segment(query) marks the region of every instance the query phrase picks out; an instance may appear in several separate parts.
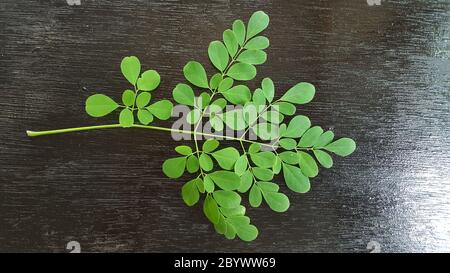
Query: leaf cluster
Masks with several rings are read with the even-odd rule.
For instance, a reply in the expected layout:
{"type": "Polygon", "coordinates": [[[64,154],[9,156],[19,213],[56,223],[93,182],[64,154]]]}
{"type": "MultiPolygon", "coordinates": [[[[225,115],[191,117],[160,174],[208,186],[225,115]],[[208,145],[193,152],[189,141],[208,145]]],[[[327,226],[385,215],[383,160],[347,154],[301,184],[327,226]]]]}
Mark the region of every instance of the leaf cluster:
{"type": "Polygon", "coordinates": [[[256,66],[264,63],[268,57],[264,51],[269,45],[269,39],[261,34],[269,25],[269,17],[263,11],[257,11],[250,18],[246,26],[242,20],[235,20],[230,29],[223,31],[222,39],[209,43],[208,56],[217,72],[209,76],[201,62],[189,61],[182,70],[187,83],[179,83],[173,90],[174,100],[191,108],[185,120],[194,126],[195,147],[183,145],[174,148],[179,156],[165,160],[162,171],[170,178],[180,178],[185,172],[195,176],[183,185],[181,192],[184,202],[190,207],[202,201],[204,215],[213,225],[216,231],[229,239],[237,237],[245,241],[255,240],[259,231],[251,222],[242,203],[242,196],[247,196],[250,206],[259,207],[263,202],[275,212],[285,212],[290,204],[288,196],[280,192],[280,187],[274,180],[275,175],[282,174],[287,187],[297,193],[307,193],[310,189],[310,179],[318,175],[320,166],[331,169],[333,162],[331,154],[346,156],[352,153],[357,146],[351,138],[335,138],[334,133],[312,125],[310,119],[303,115],[295,115],[298,106],[312,101],[316,91],[311,83],[301,82],[288,89],[280,98],[275,99],[275,86],[271,78],[263,78],[260,87],[252,91],[244,84],[256,76],[257,70],[256,66]],[[196,130],[205,119],[217,133],[227,128],[244,133],[237,139],[241,145],[241,150],[231,147],[222,147],[217,139],[208,139],[200,146],[195,138],[196,130]],[[250,133],[255,134],[260,141],[246,141],[245,136],[250,133]],[[227,104],[238,106],[231,110],[224,109],[227,104]]]}
{"type": "Polygon", "coordinates": [[[120,109],[119,118],[119,122],[122,127],[130,127],[134,125],[136,117],[139,122],[144,125],[148,125],[153,121],[155,117],[161,120],[165,120],[169,119],[172,113],[173,105],[171,101],[167,100],[160,100],[150,104],[152,93],[160,84],[160,76],[156,70],[147,70],[141,73],[141,64],[138,58],[134,56],[124,57],[120,65],[121,71],[126,80],[132,85],[132,89],[127,89],[122,92],[121,102],[117,102],[108,96],[103,94],[94,94],[87,98],[85,106],[86,112],[93,117],[100,117],[105,116],[117,109],[120,109]]]}

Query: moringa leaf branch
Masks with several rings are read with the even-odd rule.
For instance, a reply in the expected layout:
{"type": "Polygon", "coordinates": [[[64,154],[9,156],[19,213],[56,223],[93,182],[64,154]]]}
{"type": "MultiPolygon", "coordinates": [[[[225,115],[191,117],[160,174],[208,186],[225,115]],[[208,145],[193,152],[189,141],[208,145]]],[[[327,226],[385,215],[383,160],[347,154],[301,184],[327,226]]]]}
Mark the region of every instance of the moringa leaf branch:
{"type": "Polygon", "coordinates": [[[180,178],[187,172],[191,178],[181,187],[181,196],[186,205],[193,206],[202,201],[203,212],[218,233],[229,239],[237,237],[245,241],[253,241],[260,231],[251,223],[241,199],[246,196],[251,207],[259,207],[264,201],[274,212],[285,212],[290,206],[289,198],[281,192],[278,184],[274,182],[274,176],[282,174],[287,187],[298,194],[310,191],[310,180],[318,175],[320,166],[331,169],[333,162],[332,153],[342,157],[350,155],[357,147],[352,139],[344,137],[336,140],[333,132],[324,130],[319,126],[313,126],[309,118],[303,115],[295,115],[298,106],[312,101],[316,91],[311,83],[301,82],[293,86],[277,99],[275,86],[271,78],[263,78],[260,87],[252,91],[245,83],[257,75],[257,65],[264,64],[268,56],[263,50],[269,47],[269,39],[261,34],[269,25],[269,15],[257,10],[250,18],[246,26],[242,20],[235,20],[230,28],[223,32],[222,39],[211,42],[208,48],[208,56],[216,71],[210,77],[201,62],[189,61],[182,70],[187,83],[177,83],[172,93],[174,101],[189,108],[184,121],[191,125],[192,130],[169,128],[150,125],[155,119],[166,120],[172,116],[173,103],[166,99],[151,103],[152,93],[160,85],[160,75],[154,70],[141,71],[141,63],[136,56],[124,57],[120,66],[123,75],[132,87],[123,91],[121,101],[117,102],[105,94],[95,94],[87,98],[85,111],[92,117],[103,117],[119,109],[118,123],[111,124],[42,131],[27,131],[27,135],[31,137],[80,131],[116,128],[135,128],[157,130],[192,135],[194,142],[193,146],[179,145],[174,149],[178,156],[165,160],[162,166],[163,173],[170,178],[180,178]],[[239,141],[240,150],[225,144],[222,140],[239,141]],[[202,124],[212,128],[214,133],[201,131],[202,124]],[[225,130],[236,132],[239,136],[224,134],[225,130]],[[201,144],[200,137],[208,138],[201,144]],[[249,136],[256,136],[255,141],[249,136]]]}

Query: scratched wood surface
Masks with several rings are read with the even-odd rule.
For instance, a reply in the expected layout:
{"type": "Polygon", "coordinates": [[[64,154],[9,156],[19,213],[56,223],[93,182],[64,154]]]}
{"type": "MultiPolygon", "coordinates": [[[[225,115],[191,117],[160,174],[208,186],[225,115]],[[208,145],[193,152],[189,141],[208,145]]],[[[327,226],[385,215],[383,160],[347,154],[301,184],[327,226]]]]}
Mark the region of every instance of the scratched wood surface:
{"type": "MultiPolygon", "coordinates": [[[[82,252],[173,252],[178,251],[201,252],[368,252],[367,244],[383,252],[450,251],[450,2],[433,0],[411,1],[368,1],[364,0],[254,1],[148,1],[70,1],[62,0],[42,1],[2,0],[0,4],[0,172],[0,252],[67,252],[66,245],[70,240],[79,241],[82,252]],[[255,242],[229,241],[216,234],[203,215],[200,206],[189,208],[181,200],[180,189],[184,179],[172,180],[162,175],[161,166],[164,159],[175,155],[173,149],[177,144],[164,132],[129,129],[116,129],[32,138],[25,136],[25,129],[40,130],[109,123],[115,122],[115,118],[92,119],[84,113],[84,100],[90,93],[103,92],[117,99],[127,85],[118,68],[122,56],[137,55],[146,68],[157,69],[162,76],[161,87],[153,93],[155,98],[170,98],[173,87],[183,80],[182,68],[191,58],[208,64],[207,47],[210,41],[218,39],[235,18],[247,19],[256,10],[264,10],[270,15],[271,23],[266,33],[271,41],[267,62],[258,68],[258,77],[248,85],[254,89],[262,77],[271,76],[280,92],[300,81],[311,81],[318,89],[314,102],[299,108],[299,112],[308,115],[314,124],[333,129],[337,136],[349,136],[357,141],[358,149],[351,157],[336,159],[333,169],[321,171],[308,194],[295,194],[282,187],[291,199],[291,207],[286,213],[278,214],[265,207],[249,210],[249,215],[261,231],[255,242]]],[[[171,122],[160,122],[165,127],[171,122]]]]}

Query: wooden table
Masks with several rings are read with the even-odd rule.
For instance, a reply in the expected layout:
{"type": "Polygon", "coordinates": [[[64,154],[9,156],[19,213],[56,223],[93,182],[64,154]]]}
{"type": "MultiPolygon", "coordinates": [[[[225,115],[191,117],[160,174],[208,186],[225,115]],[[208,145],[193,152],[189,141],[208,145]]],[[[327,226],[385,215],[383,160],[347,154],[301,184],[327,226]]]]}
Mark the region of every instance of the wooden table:
{"type": "MultiPolygon", "coordinates": [[[[393,252],[450,251],[450,72],[450,2],[445,0],[391,1],[342,0],[338,1],[176,1],[91,1],[85,0],[35,1],[3,0],[0,6],[0,82],[1,86],[0,113],[0,252],[68,252],[65,245],[70,241],[80,242],[82,252],[220,252],[369,252],[367,245],[374,251],[393,252]],[[274,80],[279,94],[298,82],[307,81],[317,85],[317,94],[312,103],[298,108],[300,114],[307,114],[313,123],[334,131],[337,136],[348,136],[357,140],[358,148],[351,157],[336,159],[333,169],[321,171],[308,194],[295,194],[282,187],[291,199],[291,208],[284,214],[275,213],[266,206],[249,210],[249,215],[261,231],[255,242],[229,241],[216,234],[198,206],[189,209],[180,198],[180,188],[185,179],[174,180],[166,178],[160,170],[163,160],[176,155],[173,149],[177,144],[164,132],[135,129],[115,129],[31,138],[25,136],[25,130],[40,130],[117,122],[115,117],[93,119],[83,112],[86,96],[98,92],[108,94],[117,99],[128,86],[120,73],[119,65],[123,56],[137,55],[146,68],[157,69],[163,77],[160,88],[153,93],[155,99],[169,98],[175,85],[183,81],[182,66],[191,59],[208,64],[207,48],[210,41],[218,39],[235,18],[247,20],[255,10],[264,10],[270,15],[271,23],[266,33],[271,42],[266,63],[258,68],[258,76],[248,85],[255,89],[263,77],[269,76],[274,80]]],[[[159,122],[164,126],[170,126],[170,122],[159,122]]]]}

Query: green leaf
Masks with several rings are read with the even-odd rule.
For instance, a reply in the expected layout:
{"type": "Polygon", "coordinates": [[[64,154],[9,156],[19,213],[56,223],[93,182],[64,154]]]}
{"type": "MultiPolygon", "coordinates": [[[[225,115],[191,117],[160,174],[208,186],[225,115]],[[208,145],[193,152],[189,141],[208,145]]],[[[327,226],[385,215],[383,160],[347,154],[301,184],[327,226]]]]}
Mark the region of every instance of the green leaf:
{"type": "Polygon", "coordinates": [[[255,90],[253,94],[253,101],[254,103],[257,108],[256,109],[258,113],[265,109],[266,104],[265,106],[266,99],[262,89],[259,88],[255,90]]]}
{"type": "Polygon", "coordinates": [[[318,140],[320,136],[323,132],[323,129],[319,126],[314,126],[307,130],[302,136],[299,142],[298,147],[312,147],[318,140]]]}
{"type": "Polygon", "coordinates": [[[246,36],[245,38],[246,33],[245,26],[242,20],[235,20],[234,23],[233,21],[232,30],[238,43],[242,46],[244,44],[245,40],[246,36]]]}
{"type": "Polygon", "coordinates": [[[213,127],[215,131],[222,131],[224,126],[223,123],[222,119],[216,116],[211,118],[210,118],[209,122],[210,122],[212,129],[213,127]]]}
{"type": "Polygon", "coordinates": [[[314,154],[321,165],[326,168],[331,168],[333,164],[333,160],[331,156],[327,153],[325,151],[319,150],[313,150],[314,154]]]}
{"type": "Polygon", "coordinates": [[[137,115],[139,122],[143,124],[143,125],[147,125],[153,121],[153,116],[148,110],[144,109],[138,109],[137,115]]]}
{"type": "Polygon", "coordinates": [[[247,125],[244,118],[242,109],[236,109],[224,113],[223,115],[223,119],[227,126],[234,130],[239,131],[244,129],[248,126],[247,125]]]}
{"type": "Polygon", "coordinates": [[[124,91],[122,95],[122,102],[123,102],[125,106],[132,106],[134,104],[135,96],[135,92],[129,89],[128,89],[124,91]]]}
{"type": "Polygon", "coordinates": [[[259,233],[257,228],[253,225],[246,225],[241,227],[236,231],[239,238],[242,240],[247,242],[255,240],[257,238],[258,234],[259,233]]]}
{"type": "Polygon", "coordinates": [[[311,155],[305,152],[301,151],[298,152],[299,160],[299,164],[302,171],[304,175],[309,177],[313,177],[317,176],[318,172],[318,168],[317,164],[314,159],[311,155]]]}
{"type": "Polygon", "coordinates": [[[249,195],[249,202],[252,207],[259,207],[261,204],[262,200],[262,196],[261,192],[259,188],[256,184],[254,184],[251,189],[249,195]]]}
{"type": "Polygon", "coordinates": [[[221,93],[228,101],[236,105],[241,104],[239,105],[243,105],[251,100],[251,94],[250,90],[247,86],[243,85],[237,85],[228,90],[221,93]]]}
{"type": "Polygon", "coordinates": [[[205,190],[203,180],[199,178],[197,178],[195,179],[197,188],[200,193],[205,193],[205,190]]]}
{"type": "Polygon", "coordinates": [[[184,66],[183,70],[185,78],[191,83],[196,86],[203,88],[208,88],[208,82],[206,72],[202,65],[198,62],[194,61],[190,61],[184,66]]]}
{"type": "Polygon", "coordinates": [[[258,120],[259,116],[256,109],[257,106],[252,102],[246,102],[243,109],[244,119],[246,123],[246,124],[251,125],[256,124],[254,123],[258,120]]]}
{"type": "MultiPolygon", "coordinates": [[[[207,109],[206,114],[209,114],[210,118],[215,117],[217,113],[218,114],[221,114],[222,112],[222,110],[221,105],[216,104],[218,103],[222,103],[218,101],[220,100],[218,99],[211,103],[207,109]]],[[[220,98],[221,100],[225,101],[225,104],[227,104],[226,100],[222,98],[220,98]]]]}
{"type": "Polygon", "coordinates": [[[175,157],[177,158],[173,158],[165,160],[162,167],[164,174],[170,178],[178,178],[182,176],[183,175],[186,163],[186,157],[175,157]]]}
{"type": "Polygon", "coordinates": [[[282,163],[281,159],[277,156],[276,156],[274,164],[272,168],[273,173],[275,174],[279,174],[280,170],[281,172],[281,166],[282,168],[281,163],[282,163]]]}
{"type": "Polygon", "coordinates": [[[161,120],[165,120],[169,119],[172,113],[173,107],[173,103],[168,100],[163,100],[156,102],[147,107],[148,110],[159,119],[161,120]]]}
{"type": "Polygon", "coordinates": [[[256,65],[263,64],[267,59],[267,55],[264,51],[260,50],[246,50],[242,52],[241,52],[237,59],[239,61],[243,63],[254,65],[256,65]]]}
{"type": "Polygon", "coordinates": [[[203,180],[201,178],[197,178],[196,181],[197,188],[200,193],[205,193],[205,190],[203,180]]]}
{"type": "Polygon", "coordinates": [[[109,97],[105,95],[101,94],[96,94],[88,97],[86,101],[85,109],[88,114],[93,117],[101,117],[106,115],[110,113],[119,107],[119,105],[113,100],[109,97]]]}
{"type": "Polygon", "coordinates": [[[250,241],[255,240],[258,234],[258,231],[256,227],[252,225],[250,225],[250,221],[249,217],[245,216],[232,216],[227,219],[227,220],[231,226],[233,226],[237,234],[241,240],[246,241],[250,241]]]}
{"type": "Polygon", "coordinates": [[[279,188],[280,187],[276,184],[272,182],[259,182],[257,183],[259,187],[263,193],[270,192],[278,192],[279,188]]]}
{"type": "Polygon", "coordinates": [[[277,125],[269,123],[259,123],[252,127],[252,129],[258,137],[259,137],[263,140],[271,140],[276,139],[279,135],[279,128],[277,125]]]}
{"type": "Polygon", "coordinates": [[[248,165],[248,160],[246,155],[244,154],[245,155],[241,155],[237,160],[234,166],[234,171],[238,176],[242,176],[247,169],[248,165]]]}
{"type": "Polygon", "coordinates": [[[349,155],[354,152],[355,148],[356,150],[356,145],[355,141],[349,138],[341,138],[327,145],[324,149],[331,152],[344,157],[349,155]]]}
{"type": "Polygon", "coordinates": [[[201,113],[200,110],[196,109],[194,109],[189,112],[188,113],[186,118],[187,122],[191,124],[195,124],[199,121],[201,117],[201,113]]]}
{"type": "Polygon", "coordinates": [[[121,67],[121,71],[124,76],[133,86],[136,85],[136,82],[139,76],[141,68],[141,66],[140,62],[138,58],[134,56],[124,57],[123,59],[120,66],[121,67]]]}
{"type": "Polygon", "coordinates": [[[180,145],[175,148],[175,151],[180,154],[183,155],[188,156],[186,155],[191,155],[193,152],[191,148],[191,147],[184,145],[180,145]]]}
{"type": "Polygon", "coordinates": [[[299,159],[298,155],[294,152],[288,151],[286,151],[279,154],[279,158],[284,162],[293,165],[298,164],[299,160],[299,159]]]}
{"type": "Polygon", "coordinates": [[[249,217],[244,215],[245,216],[238,216],[230,217],[227,219],[229,223],[233,225],[236,229],[236,230],[243,226],[249,225],[250,223],[250,219],[249,217]]]}
{"type": "Polygon", "coordinates": [[[224,237],[230,240],[234,239],[236,236],[236,231],[235,229],[230,223],[226,222],[226,231],[224,235],[226,236],[224,237]]]}
{"type": "Polygon", "coordinates": [[[195,97],[194,93],[192,89],[189,85],[180,83],[181,84],[177,84],[173,91],[173,97],[176,102],[180,104],[191,106],[194,106],[195,101],[195,97]]]}
{"type": "Polygon", "coordinates": [[[214,227],[217,233],[218,232],[220,234],[225,234],[227,229],[227,222],[225,220],[224,216],[220,215],[219,218],[219,220],[217,224],[214,224],[214,227]]]}
{"type": "Polygon", "coordinates": [[[265,13],[262,11],[258,11],[254,13],[253,13],[249,20],[247,27],[247,40],[248,40],[261,32],[268,27],[269,21],[269,16],[265,13]]]}
{"type": "Polygon", "coordinates": [[[283,136],[284,134],[287,130],[287,125],[283,123],[283,125],[282,123],[279,127],[279,132],[280,136],[283,136]]]}
{"type": "Polygon", "coordinates": [[[241,183],[239,187],[238,186],[238,191],[242,193],[244,193],[248,191],[252,185],[253,181],[253,176],[249,169],[241,176],[241,183]]]}
{"type": "Polygon", "coordinates": [[[282,114],[276,111],[264,111],[266,112],[262,113],[261,118],[275,124],[279,124],[283,121],[284,117],[282,114]]]}
{"type": "Polygon", "coordinates": [[[205,176],[204,179],[204,187],[206,191],[206,192],[211,193],[215,190],[215,186],[213,181],[209,176],[205,176]]]}
{"type": "Polygon", "coordinates": [[[204,202],[203,209],[204,213],[209,220],[210,221],[214,224],[218,224],[220,215],[218,206],[215,200],[209,195],[207,195],[204,202]]]}
{"type": "Polygon", "coordinates": [[[280,100],[289,102],[297,104],[305,104],[311,101],[313,98],[315,94],[315,88],[312,84],[308,83],[302,82],[289,89],[281,98],[280,100]]]}
{"type": "Polygon", "coordinates": [[[277,192],[265,192],[263,195],[266,202],[272,210],[276,211],[277,212],[284,212],[289,208],[290,204],[288,197],[285,194],[277,192]]]}
{"type": "Polygon", "coordinates": [[[119,118],[119,122],[122,127],[130,127],[132,126],[134,122],[134,118],[133,113],[132,111],[126,108],[120,112],[119,118]]]}
{"type": "Polygon", "coordinates": [[[208,153],[214,151],[219,145],[219,141],[215,139],[208,139],[203,143],[202,148],[203,152],[207,152],[208,153]]]}
{"type": "Polygon", "coordinates": [[[231,170],[239,157],[239,153],[236,148],[231,147],[227,147],[227,148],[222,149],[215,152],[211,154],[222,168],[227,170],[231,170]]]}
{"type": "Polygon", "coordinates": [[[264,94],[265,97],[269,103],[273,101],[274,95],[275,90],[273,82],[270,78],[264,78],[262,81],[262,90],[264,94]]]}
{"type": "Polygon", "coordinates": [[[257,179],[264,181],[268,181],[272,180],[274,175],[272,171],[268,169],[257,167],[253,167],[252,169],[253,173],[257,179]]]}
{"type": "Polygon", "coordinates": [[[239,207],[241,200],[241,198],[239,194],[233,191],[218,190],[213,193],[213,196],[216,201],[221,207],[228,208],[234,208],[239,207]]]}
{"type": "Polygon", "coordinates": [[[323,147],[330,143],[334,138],[334,133],[331,131],[327,131],[322,134],[314,145],[314,147],[323,147]]]}
{"type": "Polygon", "coordinates": [[[223,92],[226,91],[232,87],[234,83],[234,80],[232,78],[228,77],[226,77],[220,82],[218,90],[219,92],[223,92]]]}
{"type": "Polygon", "coordinates": [[[207,172],[212,170],[213,168],[213,162],[211,158],[208,154],[204,153],[202,153],[199,158],[200,167],[207,172]]]}
{"type": "Polygon", "coordinates": [[[283,163],[283,171],[285,182],[289,189],[290,189],[295,192],[301,193],[305,193],[309,191],[310,189],[310,183],[308,177],[305,176],[302,172],[300,168],[283,163]]]}
{"type": "Polygon", "coordinates": [[[294,139],[288,138],[282,138],[284,139],[280,139],[279,144],[281,147],[287,150],[292,150],[296,147],[297,143],[294,139]]]}
{"type": "Polygon", "coordinates": [[[208,175],[214,182],[216,185],[225,190],[235,190],[239,187],[240,183],[240,178],[233,172],[228,171],[224,171],[220,170],[222,171],[216,171],[208,175]]]}
{"type": "Polygon", "coordinates": [[[218,41],[214,41],[209,44],[208,51],[208,55],[212,63],[219,71],[223,72],[227,66],[229,61],[229,57],[228,52],[225,46],[222,42],[218,41]]]}
{"type": "Polygon", "coordinates": [[[235,63],[235,64],[231,66],[227,73],[228,76],[236,80],[247,81],[253,79],[256,75],[256,69],[254,65],[243,63],[235,63]]]}
{"type": "Polygon", "coordinates": [[[222,80],[222,75],[221,73],[217,73],[213,75],[210,80],[209,85],[212,90],[214,90],[218,88],[219,84],[222,80]]]}
{"type": "Polygon", "coordinates": [[[143,108],[149,103],[151,98],[151,94],[147,92],[143,92],[139,94],[136,99],[136,104],[138,108],[143,108]]]}
{"type": "Polygon", "coordinates": [[[190,173],[194,173],[198,171],[199,169],[199,163],[198,159],[196,155],[191,155],[187,158],[186,167],[187,171],[190,173]]]}
{"type": "Polygon", "coordinates": [[[228,29],[224,31],[223,36],[223,40],[228,51],[231,57],[234,57],[236,54],[238,50],[238,42],[233,31],[229,29],[228,29]]]}
{"type": "Polygon", "coordinates": [[[240,205],[239,206],[231,208],[220,207],[219,209],[222,214],[227,217],[238,216],[244,216],[246,211],[246,209],[244,206],[240,205]]]}
{"type": "Polygon", "coordinates": [[[192,180],[184,184],[181,190],[183,201],[187,204],[185,205],[191,206],[195,205],[199,200],[200,195],[198,189],[197,190],[196,180],[201,180],[198,178],[193,180],[192,180]]]}
{"type": "Polygon", "coordinates": [[[276,156],[271,152],[267,151],[263,152],[250,154],[250,156],[252,160],[258,167],[265,168],[271,168],[273,165],[275,161],[276,156]]]}
{"type": "MultiPolygon", "coordinates": [[[[216,113],[222,111],[220,110],[224,109],[227,103],[225,99],[221,98],[220,98],[216,100],[211,103],[212,104],[210,105],[215,107],[216,113]]],[[[211,107],[211,111],[213,112],[212,107],[211,107]]]]}
{"type": "Polygon", "coordinates": [[[196,106],[200,108],[200,109],[204,109],[209,105],[210,101],[210,97],[208,93],[203,91],[197,99],[196,106]]]}
{"type": "Polygon", "coordinates": [[[245,44],[244,48],[247,49],[262,50],[267,48],[268,46],[269,48],[270,43],[268,38],[264,36],[258,36],[253,38],[245,44]]]}
{"type": "Polygon", "coordinates": [[[248,153],[252,154],[257,153],[261,150],[261,144],[257,143],[253,143],[249,146],[248,153]]]}
{"type": "Polygon", "coordinates": [[[230,239],[234,239],[236,235],[236,231],[234,227],[229,223],[226,224],[226,229],[225,236],[226,238],[232,240],[230,239]]]}
{"type": "Polygon", "coordinates": [[[288,102],[276,102],[273,107],[278,111],[283,114],[286,115],[290,115],[288,116],[295,114],[296,110],[296,106],[288,102]]]}
{"type": "Polygon", "coordinates": [[[290,121],[286,131],[283,135],[284,137],[297,138],[301,137],[310,127],[311,123],[308,117],[301,115],[297,116],[296,116],[290,121]]]}
{"type": "Polygon", "coordinates": [[[160,82],[160,75],[154,70],[148,70],[144,72],[143,72],[140,78],[138,79],[137,84],[139,90],[146,91],[152,91],[156,89],[159,86],[160,82]]]}

